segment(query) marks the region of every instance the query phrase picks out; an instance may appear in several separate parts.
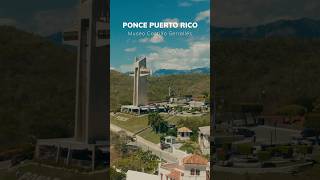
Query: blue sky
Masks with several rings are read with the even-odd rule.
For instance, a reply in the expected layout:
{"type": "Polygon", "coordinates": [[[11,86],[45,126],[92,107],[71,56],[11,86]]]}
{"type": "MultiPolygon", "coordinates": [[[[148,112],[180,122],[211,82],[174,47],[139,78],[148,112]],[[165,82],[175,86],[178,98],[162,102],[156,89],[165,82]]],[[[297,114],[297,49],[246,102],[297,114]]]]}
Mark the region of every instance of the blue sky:
{"type": "Polygon", "coordinates": [[[111,68],[123,72],[131,71],[133,61],[135,57],[143,55],[147,57],[148,66],[153,70],[162,69],[191,69],[201,67],[208,67],[210,63],[209,56],[209,41],[210,37],[209,32],[209,10],[210,4],[209,0],[143,0],[127,1],[111,0],[111,61],[111,68]],[[198,29],[137,29],[133,30],[122,28],[122,22],[162,22],[165,21],[192,22],[198,22],[198,29]],[[186,31],[192,33],[192,36],[175,36],[147,35],[147,31],[152,32],[164,31],[168,33],[170,31],[175,32],[186,31]],[[128,31],[139,32],[146,32],[145,36],[132,37],[128,36],[128,31]]]}
{"type": "MultiPolygon", "coordinates": [[[[319,19],[320,15],[320,0],[267,0],[213,0],[215,14],[213,23],[215,26],[230,27],[235,27],[254,26],[259,24],[263,24],[281,19],[297,19],[305,17],[315,19],[319,19]]],[[[29,0],[25,1],[21,0],[0,0],[1,4],[0,9],[0,25],[13,25],[25,30],[34,32],[43,35],[49,35],[61,31],[69,26],[78,18],[77,13],[80,0],[29,0]]],[[[197,11],[201,11],[206,8],[209,0],[131,0],[111,0],[114,5],[115,14],[119,15],[119,18],[122,17],[124,10],[135,17],[138,14],[148,17],[154,14],[160,17],[172,15],[181,16],[186,13],[186,17],[192,17],[197,11]],[[135,12],[132,8],[139,10],[143,9],[145,12],[135,12]]]]}
{"type": "Polygon", "coordinates": [[[0,25],[12,25],[24,30],[34,32],[41,35],[49,35],[61,31],[66,28],[70,26],[77,18],[77,12],[79,4],[79,0],[30,0],[26,1],[18,0],[12,0],[8,1],[2,0],[0,8],[0,25]]]}

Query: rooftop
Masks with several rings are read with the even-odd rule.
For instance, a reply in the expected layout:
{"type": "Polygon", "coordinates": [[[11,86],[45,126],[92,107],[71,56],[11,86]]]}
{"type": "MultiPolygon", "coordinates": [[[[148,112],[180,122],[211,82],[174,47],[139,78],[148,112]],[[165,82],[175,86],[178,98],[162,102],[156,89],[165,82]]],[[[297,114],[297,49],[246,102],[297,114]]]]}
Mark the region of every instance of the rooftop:
{"type": "Polygon", "coordinates": [[[191,132],[193,131],[186,127],[182,127],[178,129],[178,132],[191,132]]]}
{"type": "Polygon", "coordinates": [[[205,165],[209,164],[208,163],[208,160],[199,155],[194,154],[189,156],[188,156],[184,158],[183,159],[182,161],[184,165],[189,164],[205,165]]]}
{"type": "Polygon", "coordinates": [[[172,170],[170,174],[168,174],[168,177],[173,179],[176,180],[180,180],[180,178],[181,172],[177,171],[178,170],[173,170],[173,172],[172,170]]]}
{"type": "Polygon", "coordinates": [[[176,169],[182,170],[185,168],[177,163],[167,163],[165,164],[161,164],[161,168],[165,169],[170,171],[176,169]]]}

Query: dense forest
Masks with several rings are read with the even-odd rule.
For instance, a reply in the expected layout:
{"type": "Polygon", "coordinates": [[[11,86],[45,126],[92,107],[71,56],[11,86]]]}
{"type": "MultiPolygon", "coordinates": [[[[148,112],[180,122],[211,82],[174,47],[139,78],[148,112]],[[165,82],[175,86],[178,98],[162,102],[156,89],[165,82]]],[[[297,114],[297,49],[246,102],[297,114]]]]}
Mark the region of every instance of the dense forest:
{"type": "Polygon", "coordinates": [[[236,103],[243,102],[263,103],[265,113],[272,113],[276,112],[278,108],[290,104],[298,104],[310,109],[310,106],[316,106],[317,98],[320,98],[320,80],[319,76],[320,68],[320,39],[271,38],[248,40],[231,40],[215,41],[213,47],[214,51],[213,60],[215,62],[217,101],[218,105],[224,104],[226,106],[236,103]]]}
{"type": "Polygon", "coordinates": [[[22,142],[26,143],[38,138],[44,138],[70,136],[72,135],[73,121],[74,121],[75,87],[76,54],[71,52],[44,39],[38,36],[18,30],[12,27],[1,26],[0,29],[0,122],[0,148],[14,146],[22,142]]]}

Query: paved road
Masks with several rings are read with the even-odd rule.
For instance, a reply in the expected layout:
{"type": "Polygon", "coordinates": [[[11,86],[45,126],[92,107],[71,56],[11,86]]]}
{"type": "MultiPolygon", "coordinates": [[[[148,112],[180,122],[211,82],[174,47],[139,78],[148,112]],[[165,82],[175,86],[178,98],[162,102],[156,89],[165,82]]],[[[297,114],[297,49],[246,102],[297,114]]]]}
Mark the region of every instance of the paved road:
{"type": "MultiPolygon", "coordinates": [[[[179,160],[179,158],[178,158],[171,153],[164,151],[160,149],[159,145],[158,145],[146,140],[140,136],[137,135],[136,137],[137,139],[135,143],[136,143],[136,145],[144,150],[149,150],[153,152],[153,154],[157,155],[157,156],[166,161],[169,162],[173,163],[174,162],[178,162],[179,160]]],[[[124,131],[125,132],[130,136],[134,135],[133,134],[133,133],[122,128],[113,124],[110,124],[110,130],[114,132],[124,131]]]]}

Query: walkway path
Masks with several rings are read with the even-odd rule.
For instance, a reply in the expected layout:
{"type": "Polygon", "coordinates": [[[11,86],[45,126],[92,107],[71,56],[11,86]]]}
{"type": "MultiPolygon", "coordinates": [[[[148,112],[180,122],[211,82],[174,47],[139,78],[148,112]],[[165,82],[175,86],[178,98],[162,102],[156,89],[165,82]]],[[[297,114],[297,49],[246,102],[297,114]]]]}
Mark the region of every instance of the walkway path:
{"type": "MultiPolygon", "coordinates": [[[[171,163],[180,161],[179,160],[179,158],[174,156],[172,153],[167,152],[160,149],[159,145],[153,143],[145,139],[138,135],[136,137],[137,140],[134,142],[136,146],[137,146],[143,149],[144,150],[149,150],[151,151],[160,158],[168,162],[172,162],[171,163]]],[[[113,124],[110,124],[110,130],[114,132],[124,131],[125,132],[130,136],[133,136],[133,133],[127,130],[113,124]]]]}

